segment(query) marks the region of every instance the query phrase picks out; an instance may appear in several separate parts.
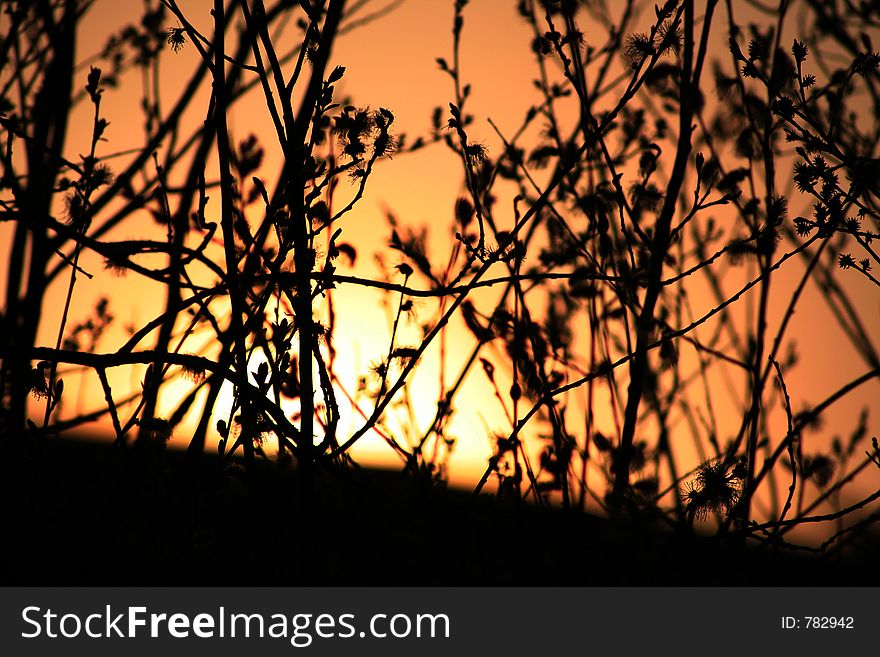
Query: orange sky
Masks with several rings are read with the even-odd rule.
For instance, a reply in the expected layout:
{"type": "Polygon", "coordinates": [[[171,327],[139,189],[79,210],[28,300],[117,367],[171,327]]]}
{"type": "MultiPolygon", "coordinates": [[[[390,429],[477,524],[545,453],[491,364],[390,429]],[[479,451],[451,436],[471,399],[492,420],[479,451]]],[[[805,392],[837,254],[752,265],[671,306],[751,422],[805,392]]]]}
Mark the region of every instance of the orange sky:
{"type": "MultiPolygon", "coordinates": [[[[433,107],[445,107],[453,97],[451,80],[437,68],[435,57],[452,57],[452,1],[407,0],[392,13],[341,38],[334,51],[334,63],[346,66],[346,75],[338,89],[359,104],[387,107],[395,113],[395,127],[413,137],[429,133],[433,107]]],[[[451,242],[452,206],[463,189],[460,161],[441,145],[380,162],[357,209],[342,222],[343,239],[355,245],[359,252],[358,273],[375,275],[372,253],[384,251],[392,263],[397,256],[385,250],[389,232],[383,213],[387,207],[405,223],[429,226],[432,246],[443,260],[451,242]]],[[[487,146],[490,156],[501,151],[500,142],[487,120],[491,118],[503,133],[512,134],[537,95],[531,81],[537,74],[529,48],[531,31],[516,17],[515,2],[503,0],[475,0],[466,8],[461,63],[463,79],[474,87],[468,110],[477,117],[468,134],[487,146]]],[[[796,407],[817,402],[867,368],[855,359],[854,352],[835,325],[814,285],[809,285],[788,335],[797,342],[802,361],[786,380],[796,407]]],[[[351,383],[387,350],[391,310],[382,306],[382,296],[369,291],[341,289],[334,294],[340,312],[335,343],[340,352],[338,372],[351,383]]],[[[492,450],[487,431],[509,431],[493,397],[486,395],[486,383],[479,366],[460,396],[453,431],[459,440],[452,462],[453,482],[474,483],[492,450]]],[[[98,297],[108,294],[119,325],[139,325],[157,315],[165,299],[160,286],[140,281],[135,273],[116,279],[103,274],[102,258],[84,252],[81,266],[96,275],[95,280],[78,279],[72,323],[85,317],[98,297]]],[[[111,121],[104,153],[136,147],[142,140],[141,120],[137,116],[139,83],[126,80],[122,89],[105,92],[103,110],[111,121]]],[[[135,17],[142,4],[139,0],[96,0],[87,18],[85,37],[78,43],[81,60],[97,52],[107,35],[135,17]]],[[[267,159],[258,175],[273,181],[279,153],[272,149],[271,122],[258,94],[230,113],[230,128],[237,141],[255,132],[267,148],[267,159]]],[[[837,433],[846,436],[853,428],[859,408],[876,400],[880,385],[874,381],[829,411],[825,430],[818,437],[825,441],[837,433]]],[[[162,53],[163,91],[169,99],[182,87],[199,56],[191,46],[178,53],[162,53]]],[[[875,339],[880,336],[880,306],[875,288],[856,275],[842,277],[875,339]]],[[[436,399],[437,351],[428,351],[416,380],[423,423],[433,414],[436,399]]],[[[774,280],[770,327],[776,326],[802,269],[797,262],[774,280]]],[[[55,344],[63,279],[46,304],[41,344],[55,344]]],[[[473,341],[457,324],[450,330],[450,377],[454,375],[473,341]]],[[[210,0],[187,0],[180,3],[191,22],[206,35],[210,34],[210,0]]],[[[82,153],[88,146],[88,119],[88,109],[74,117],[67,152],[82,153]]],[[[395,460],[376,439],[361,446],[355,455],[369,462],[395,460]]],[[[156,228],[146,216],[115,231],[111,236],[122,240],[156,228]]],[[[84,409],[98,404],[97,382],[87,373],[80,401],[84,409]]],[[[138,384],[140,373],[115,371],[114,390],[138,384]]],[[[509,198],[501,198],[495,212],[501,221],[514,222],[509,198]]],[[[791,216],[807,213],[808,203],[795,192],[790,196],[791,216]]],[[[695,290],[693,302],[698,316],[710,308],[711,302],[695,290]]],[[[724,48],[726,21],[721,10],[714,45],[724,48]]],[[[117,333],[106,336],[100,348],[111,352],[123,337],[117,333]]],[[[190,123],[203,120],[204,102],[195,102],[190,123]]],[[[745,270],[732,270],[728,279],[732,293],[745,270]]],[[[403,340],[416,340],[417,326],[408,327],[403,340]]],[[[12,227],[0,224],[0,240],[7,240],[12,227]]],[[[717,408],[729,406],[719,385],[717,408]]],[[[720,419],[736,426],[740,419],[722,413],[720,419]]],[[[701,329],[702,336],[712,334],[712,323],[701,329]]],[[[868,435],[879,433],[873,417],[868,435]]],[[[185,431],[181,429],[174,440],[185,442],[185,431]]],[[[784,417],[777,408],[774,417],[784,425],[784,417]]],[[[639,24],[653,17],[650,8],[639,24]]],[[[84,85],[87,68],[79,73],[84,85]]],[[[692,465],[697,457],[689,447],[692,465]]],[[[349,194],[342,184],[339,195],[349,194]]]]}

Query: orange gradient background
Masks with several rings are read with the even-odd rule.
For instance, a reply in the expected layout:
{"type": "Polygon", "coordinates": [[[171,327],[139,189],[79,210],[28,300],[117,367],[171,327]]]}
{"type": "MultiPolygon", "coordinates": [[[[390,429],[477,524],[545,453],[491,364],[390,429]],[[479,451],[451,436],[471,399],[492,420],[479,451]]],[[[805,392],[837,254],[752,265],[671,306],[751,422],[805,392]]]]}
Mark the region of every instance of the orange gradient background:
{"type": "MultiPolygon", "coordinates": [[[[330,63],[347,67],[336,95],[349,97],[354,104],[390,108],[396,117],[394,128],[409,139],[430,135],[430,117],[434,107],[446,108],[455,95],[450,77],[439,70],[435,58],[452,56],[453,0],[406,0],[400,3],[371,2],[364,14],[391,4],[394,10],[339,37],[330,63]]],[[[362,200],[341,222],[342,239],[356,247],[359,256],[353,269],[340,263],[339,272],[381,278],[374,254],[382,253],[389,268],[402,256],[386,248],[390,232],[385,214],[390,210],[403,225],[429,227],[429,252],[443,263],[453,242],[453,205],[464,190],[460,159],[441,143],[378,162],[362,200]]],[[[468,136],[485,145],[491,158],[504,150],[488,118],[508,137],[517,131],[529,107],[540,101],[532,81],[538,74],[530,48],[533,33],[517,15],[514,0],[473,0],[466,8],[460,63],[462,79],[474,89],[466,109],[475,119],[468,136]]],[[[787,343],[795,343],[801,361],[785,378],[795,410],[818,402],[867,370],[831,315],[816,286],[809,283],[788,331],[787,343]]],[[[332,293],[336,311],[336,372],[352,393],[358,378],[386,354],[397,297],[369,289],[341,286],[332,293]]],[[[163,311],[165,289],[130,272],[122,279],[104,271],[103,258],[85,250],[79,262],[95,279],[78,278],[69,326],[87,318],[98,299],[107,295],[116,324],[97,347],[102,352],[112,352],[127,339],[124,326],[141,326],[163,311]]],[[[450,461],[451,483],[474,487],[493,451],[492,433],[509,434],[510,427],[478,365],[455,400],[456,413],[448,432],[458,440],[450,461]]],[[[123,78],[119,88],[104,91],[101,113],[111,122],[97,153],[104,155],[139,147],[144,141],[139,79],[123,78]]],[[[257,175],[270,185],[277,176],[280,158],[271,122],[258,88],[234,106],[228,121],[234,142],[256,134],[267,153],[257,175]]],[[[139,17],[144,5],[138,0],[95,0],[85,19],[83,36],[77,45],[79,62],[87,62],[98,53],[109,35],[139,17]]],[[[827,449],[833,435],[849,436],[864,405],[875,414],[880,382],[873,380],[827,410],[823,430],[806,435],[805,452],[827,449]]],[[[436,412],[440,353],[434,344],[422,360],[413,383],[417,425],[423,432],[436,412]]],[[[188,44],[177,54],[166,48],[161,55],[162,91],[168,105],[175,98],[198,63],[198,52],[188,44]]],[[[880,334],[880,296],[870,282],[852,272],[841,272],[840,280],[855,302],[876,346],[880,334]]],[[[103,404],[99,382],[92,372],[65,371],[65,416],[98,408],[103,404]]],[[[796,258],[773,277],[769,332],[772,337],[804,267],[796,258]]],[[[714,374],[713,399],[722,443],[737,432],[742,418],[736,402],[727,398],[725,376],[714,374]]],[[[59,277],[46,299],[38,344],[55,345],[68,274],[59,277]]],[[[446,385],[454,379],[474,343],[471,334],[456,320],[447,334],[446,385]]],[[[92,109],[83,103],[72,117],[65,152],[74,159],[89,148],[92,109]]],[[[361,463],[390,465],[400,461],[378,437],[369,434],[353,449],[353,457],[361,463]]],[[[106,239],[165,235],[146,212],[129,218],[106,239]]],[[[778,189],[789,197],[789,216],[809,215],[810,200],[794,190],[788,163],[779,166],[778,189]]],[[[211,0],[180,0],[180,5],[189,21],[206,36],[212,35],[211,0]]],[[[419,322],[433,317],[434,301],[416,301],[417,320],[405,326],[397,344],[414,344],[420,337],[419,322]]],[[[727,18],[721,2],[716,13],[712,54],[726,65],[727,18]]],[[[116,396],[138,387],[144,369],[118,368],[110,374],[116,396]]],[[[726,293],[731,294],[755,274],[753,267],[721,264],[726,293]]],[[[158,414],[171,411],[190,383],[178,377],[164,387],[158,414]]],[[[498,188],[495,215],[501,225],[513,225],[513,189],[498,188]]],[[[204,120],[210,82],[203,85],[182,125],[192,128],[204,120]]],[[[568,396],[571,431],[582,437],[584,389],[568,396]]],[[[694,468],[700,459],[689,438],[677,445],[673,423],[673,449],[678,449],[680,472],[694,468]]],[[[715,306],[702,283],[694,282],[688,290],[696,317],[715,306]]],[[[785,434],[785,417],[774,392],[767,392],[765,402],[774,405],[769,433],[777,440],[785,434]]],[[[597,392],[597,426],[611,436],[614,428],[607,396],[597,392]]],[[[757,287],[733,307],[734,316],[744,321],[755,316],[757,287]]],[[[342,440],[359,427],[362,419],[346,409],[338,432],[342,440]]],[[[299,32],[291,25],[276,41],[281,52],[296,45],[299,32]]],[[[185,445],[193,413],[172,438],[174,444],[185,445]]],[[[742,21],[767,20],[735,2],[742,21]]],[[[337,190],[337,205],[355,191],[343,181],[337,190]]],[[[654,19],[650,5],[635,23],[645,29],[654,19]]],[[[0,244],[9,244],[13,226],[0,223],[0,244]]],[[[502,350],[490,345],[482,355],[502,363],[502,350]]],[[[498,294],[477,295],[477,306],[489,308],[498,294]]],[[[217,217],[218,190],[213,188],[207,214],[217,217]]],[[[737,374],[732,386],[745,396],[745,374],[737,374]]],[[[708,66],[702,87],[709,98],[714,90],[708,66]]],[[[536,421],[524,434],[528,440],[544,431],[536,421]]],[[[88,65],[80,68],[75,89],[85,86],[88,65]]],[[[878,435],[878,417],[869,417],[868,436],[878,435]]],[[[220,418],[232,399],[225,394],[214,416],[220,418]]],[[[877,489],[877,475],[860,483],[860,489],[877,489]]],[[[713,319],[696,332],[707,337],[715,331],[713,319]]],[[[109,420],[93,428],[111,437],[109,420]]],[[[785,33],[798,32],[795,11],[785,33]]],[[[537,133],[532,130],[521,143],[534,145],[537,133]]],[[[499,380],[509,383],[510,371],[499,372],[499,380]]],[[[149,336],[140,347],[149,349],[155,336],[149,336]]],[[[581,26],[589,43],[591,25],[581,26]]],[[[569,119],[573,118],[574,100],[569,99],[569,119]]],[[[427,287],[416,276],[412,287],[427,287]]]]}

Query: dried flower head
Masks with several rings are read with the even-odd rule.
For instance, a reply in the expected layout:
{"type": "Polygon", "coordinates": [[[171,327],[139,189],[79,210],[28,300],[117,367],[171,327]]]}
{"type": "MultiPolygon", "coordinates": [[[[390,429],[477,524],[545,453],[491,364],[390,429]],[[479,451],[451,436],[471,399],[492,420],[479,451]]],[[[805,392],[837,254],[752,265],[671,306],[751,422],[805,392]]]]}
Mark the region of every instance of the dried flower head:
{"type": "Polygon", "coordinates": [[[471,143],[466,146],[465,149],[468,160],[472,166],[479,165],[486,159],[488,152],[486,146],[480,143],[471,143]]]}
{"type": "Polygon", "coordinates": [[[199,384],[204,383],[206,376],[205,368],[197,364],[187,364],[182,367],[182,373],[185,378],[194,383],[199,384]]]}
{"type": "Polygon", "coordinates": [[[737,467],[730,471],[722,459],[704,461],[697,469],[695,480],[686,483],[682,498],[686,510],[694,519],[701,521],[707,518],[710,512],[719,515],[728,514],[740,498],[742,473],[737,467]]]}
{"type": "Polygon", "coordinates": [[[648,34],[642,33],[636,33],[627,35],[623,51],[623,56],[632,69],[636,69],[640,67],[646,59],[654,55],[655,51],[654,42],[648,34]]]}
{"type": "Polygon", "coordinates": [[[179,52],[186,43],[186,38],[185,29],[182,27],[171,27],[166,29],[166,41],[175,53],[179,52]]]}
{"type": "Polygon", "coordinates": [[[418,347],[402,346],[394,349],[392,354],[392,358],[398,360],[402,366],[406,366],[410,364],[410,362],[417,358],[419,352],[418,347]]]}
{"type": "Polygon", "coordinates": [[[48,375],[50,364],[45,361],[41,361],[36,368],[31,369],[26,385],[28,393],[33,395],[35,399],[40,400],[47,398],[49,394],[48,375]]]}

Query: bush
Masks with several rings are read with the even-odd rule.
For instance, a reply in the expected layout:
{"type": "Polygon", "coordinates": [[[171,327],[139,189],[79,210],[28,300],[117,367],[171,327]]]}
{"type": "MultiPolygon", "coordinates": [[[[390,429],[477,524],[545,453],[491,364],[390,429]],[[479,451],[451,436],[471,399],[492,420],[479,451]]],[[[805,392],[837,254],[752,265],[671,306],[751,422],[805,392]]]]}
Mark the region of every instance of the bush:
{"type": "Polygon", "coordinates": [[[498,149],[477,138],[484,123],[469,113],[472,92],[459,53],[467,34],[468,1],[453,4],[452,57],[436,59],[451,85],[450,100],[434,112],[428,133],[413,140],[397,132],[393,110],[356,104],[340,96],[346,69],[331,64],[331,49],[339,34],[382,16],[367,13],[363,2],[213,2],[211,38],[201,33],[173,0],[163,0],[108,41],[81,83],[73,52],[84,19],[75,4],[8,3],[4,20],[2,213],[12,226],[3,325],[1,438],[12,471],[6,505],[13,527],[27,527],[43,498],[42,460],[50,442],[95,419],[110,418],[127,475],[115,494],[153,494],[198,516],[207,489],[240,478],[255,518],[267,465],[297,474],[287,509],[304,530],[284,539],[301,552],[304,573],[317,544],[307,530],[322,521],[322,477],[357,469],[350,449],[368,435],[380,435],[422,492],[447,485],[450,454],[468,437],[452,433],[458,398],[467,381],[479,381],[508,426],[489,428],[493,452],[474,489],[516,504],[600,511],[615,520],[651,520],[688,534],[699,530],[769,546],[801,547],[785,535],[815,524],[824,530],[805,549],[827,553],[858,545],[876,518],[878,449],[866,407],[852,427],[821,427],[831,408],[875,385],[880,365],[874,343],[876,325],[861,318],[858,296],[874,293],[876,262],[878,65],[870,36],[851,27],[875,19],[872,8],[806,2],[797,25],[814,26],[789,42],[793,8],[747,22],[713,0],[699,16],[692,0],[666,2],[642,14],[634,1],[614,8],[592,2],[520,0],[515,7],[529,30],[537,74],[534,102],[512,135],[490,123],[498,149]],[[378,275],[362,265],[345,275],[361,254],[343,235],[370,182],[389,158],[445,147],[460,163],[462,191],[451,204],[454,239],[442,254],[424,229],[389,215],[390,235],[378,275]],[[822,401],[806,406],[788,382],[798,367],[793,317],[817,290],[853,356],[850,381],[834,389],[815,383],[822,401]],[[392,310],[390,342],[352,391],[339,376],[334,334],[349,312],[334,296],[341,287],[383,292],[392,310]],[[112,350],[100,350],[114,324],[113,299],[100,301],[89,318],[73,324],[78,280],[116,272],[149,279],[164,289],[165,309],[112,350]],[[142,79],[145,144],[118,157],[109,150],[103,94],[142,79]],[[233,137],[227,117],[232,107],[261,96],[275,143],[233,137]],[[173,103],[160,97],[161,61],[195,51],[200,64],[173,103]],[[95,372],[105,401],[94,414],[68,407],[72,369],[95,372]],[[37,341],[52,284],[66,286],[54,347],[37,341]],[[65,139],[84,105],[91,115],[88,153],[73,155],[65,139]],[[429,360],[441,369],[435,398],[413,393],[413,379],[429,360]],[[169,480],[165,444],[186,426],[186,454],[169,480]],[[277,149],[283,163],[274,184],[258,176],[267,148],[277,149]],[[283,52],[275,30],[295,19],[297,47],[283,52]],[[107,272],[92,274],[81,265],[86,251],[103,257],[107,272]],[[212,90],[197,125],[188,118],[206,87],[212,90]],[[126,390],[112,371],[132,371],[141,384],[126,390]],[[222,478],[203,481],[204,454],[218,445],[207,469],[222,478]],[[850,432],[817,444],[808,432],[850,432]],[[423,428],[415,410],[428,406],[434,418],[423,428]],[[355,429],[340,421],[344,410],[360,416],[355,429]],[[453,378],[446,371],[461,353],[463,366],[453,378]],[[418,312],[421,335],[406,330],[418,312]],[[728,51],[712,48],[723,31],[728,51]],[[168,391],[182,379],[186,393],[168,391]],[[231,390],[229,410],[218,401],[231,390]]]}

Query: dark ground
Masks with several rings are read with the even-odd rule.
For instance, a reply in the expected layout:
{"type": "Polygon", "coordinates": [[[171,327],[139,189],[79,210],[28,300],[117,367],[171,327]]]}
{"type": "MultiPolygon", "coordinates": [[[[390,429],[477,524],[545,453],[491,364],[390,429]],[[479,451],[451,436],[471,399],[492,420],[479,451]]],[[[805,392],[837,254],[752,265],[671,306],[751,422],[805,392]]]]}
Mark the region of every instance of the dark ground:
{"type": "MultiPolygon", "coordinates": [[[[505,504],[488,497],[473,501],[469,493],[421,486],[399,474],[378,471],[320,472],[314,505],[303,505],[296,471],[261,462],[250,484],[242,467],[222,467],[218,456],[206,457],[189,471],[182,453],[109,447],[101,442],[50,440],[13,474],[24,484],[12,500],[6,498],[4,585],[279,585],[283,584],[394,585],[875,585],[880,583],[880,548],[821,558],[781,549],[742,549],[732,541],[674,532],[655,523],[617,523],[591,515],[505,504]]],[[[878,547],[877,536],[861,540],[878,547]]]]}

